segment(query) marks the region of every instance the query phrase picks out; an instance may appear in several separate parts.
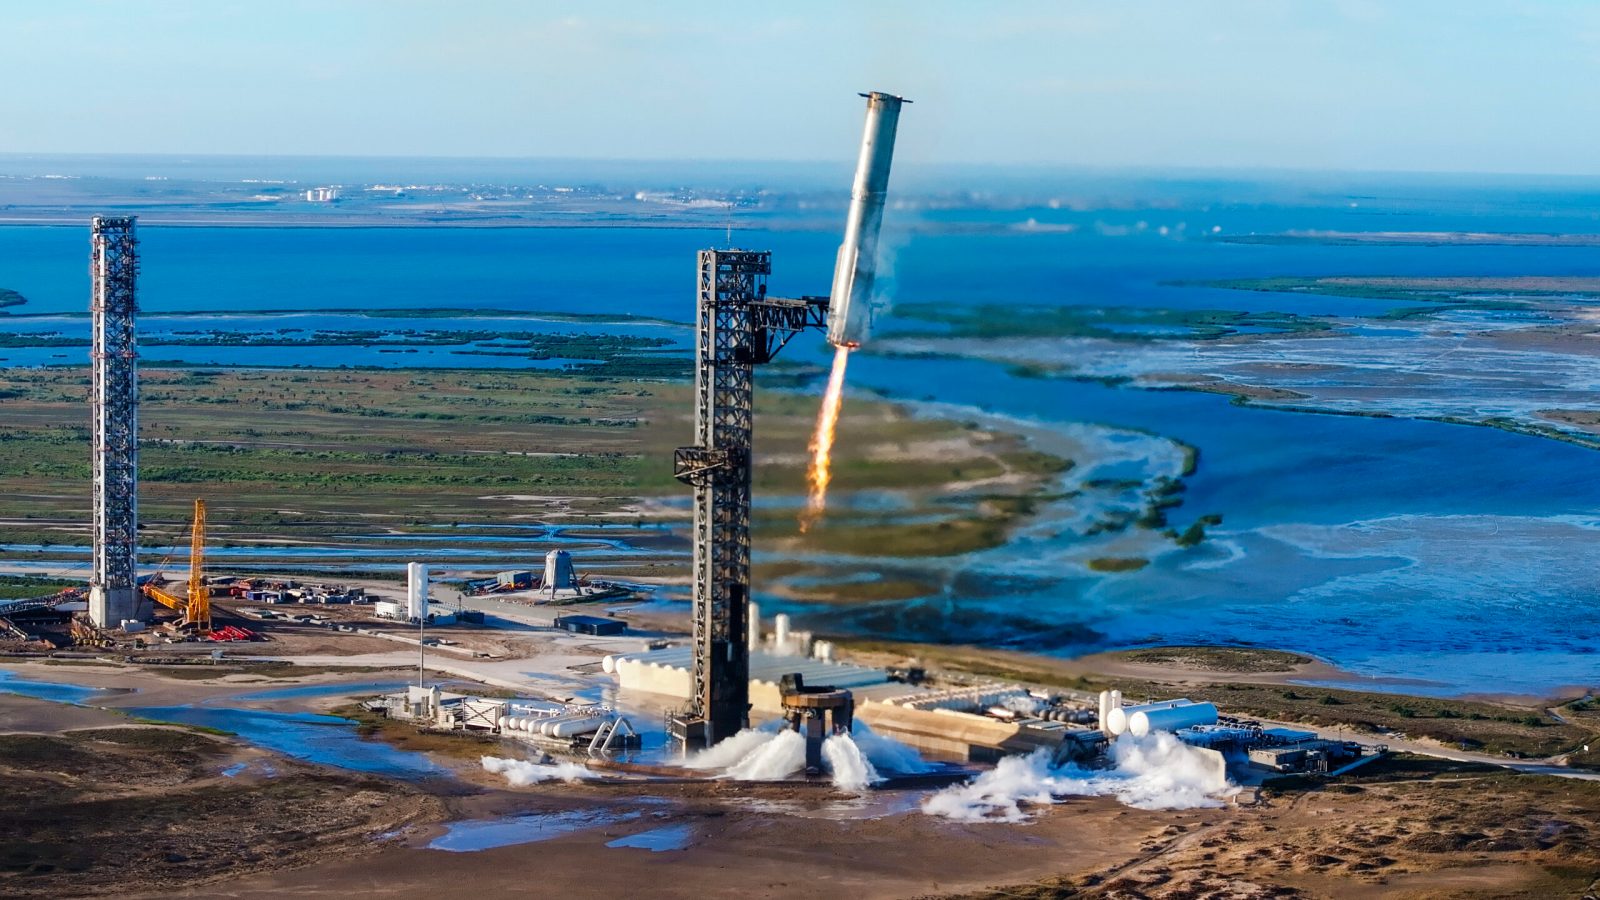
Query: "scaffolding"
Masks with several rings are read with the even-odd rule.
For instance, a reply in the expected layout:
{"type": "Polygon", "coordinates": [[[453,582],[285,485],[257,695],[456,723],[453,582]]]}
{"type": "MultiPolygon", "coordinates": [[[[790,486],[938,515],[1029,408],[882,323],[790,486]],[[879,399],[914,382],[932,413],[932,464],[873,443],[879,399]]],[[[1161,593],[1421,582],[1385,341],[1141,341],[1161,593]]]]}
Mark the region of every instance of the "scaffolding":
{"type": "Polygon", "coordinates": [[[694,542],[693,693],[687,708],[669,717],[670,731],[688,745],[711,745],[747,727],[749,707],[749,658],[746,634],[750,593],[750,526],[753,430],[753,366],[770,361],[800,330],[825,328],[827,298],[779,299],[766,296],[772,258],[769,251],[703,250],[699,254],[696,361],[696,444],[675,451],[675,476],[695,489],[694,542]]]}
{"type": "Polygon", "coordinates": [[[134,217],[94,217],[92,225],[91,247],[92,377],[91,390],[94,547],[89,609],[91,619],[100,628],[117,628],[123,620],[147,619],[150,606],[136,586],[137,520],[137,434],[138,396],[135,334],[137,255],[136,221],[134,217]]]}

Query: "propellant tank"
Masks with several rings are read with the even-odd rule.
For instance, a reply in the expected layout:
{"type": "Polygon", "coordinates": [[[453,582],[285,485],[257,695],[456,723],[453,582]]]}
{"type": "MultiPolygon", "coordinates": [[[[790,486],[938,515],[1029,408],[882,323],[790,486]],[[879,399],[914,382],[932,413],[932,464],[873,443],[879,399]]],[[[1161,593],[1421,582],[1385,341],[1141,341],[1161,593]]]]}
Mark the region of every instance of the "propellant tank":
{"type": "Polygon", "coordinates": [[[873,289],[878,264],[877,247],[899,116],[904,98],[880,92],[862,94],[867,100],[866,125],[854,180],[843,242],[838,252],[831,291],[827,325],[827,339],[835,346],[856,347],[864,343],[870,333],[876,311],[873,289]]]}

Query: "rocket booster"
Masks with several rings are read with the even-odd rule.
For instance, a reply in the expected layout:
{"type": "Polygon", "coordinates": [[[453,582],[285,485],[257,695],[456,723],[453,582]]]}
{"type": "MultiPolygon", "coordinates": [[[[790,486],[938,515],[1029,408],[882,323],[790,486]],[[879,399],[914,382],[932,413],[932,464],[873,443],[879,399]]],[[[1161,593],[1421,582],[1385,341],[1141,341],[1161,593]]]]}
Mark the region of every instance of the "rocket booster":
{"type": "Polygon", "coordinates": [[[879,92],[863,94],[868,100],[865,130],[853,185],[843,242],[838,252],[831,290],[827,326],[827,338],[834,346],[855,347],[863,343],[870,333],[875,312],[873,291],[877,262],[877,245],[890,171],[899,115],[904,101],[901,97],[879,92]]]}

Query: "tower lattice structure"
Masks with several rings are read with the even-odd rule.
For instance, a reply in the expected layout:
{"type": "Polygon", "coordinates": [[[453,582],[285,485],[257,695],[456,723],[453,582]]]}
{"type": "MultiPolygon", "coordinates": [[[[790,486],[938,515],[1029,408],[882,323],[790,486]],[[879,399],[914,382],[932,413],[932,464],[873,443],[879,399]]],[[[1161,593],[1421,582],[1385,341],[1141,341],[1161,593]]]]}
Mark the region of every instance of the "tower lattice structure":
{"type": "Polygon", "coordinates": [[[91,245],[92,378],[91,383],[93,502],[93,569],[90,582],[90,618],[101,627],[117,627],[123,620],[149,618],[149,605],[138,590],[136,569],[137,531],[138,396],[135,323],[138,259],[135,217],[95,217],[92,224],[91,245]]]}
{"type": "Polygon", "coordinates": [[[702,250],[698,256],[696,367],[696,444],[676,450],[675,476],[694,487],[694,551],[693,692],[687,708],[671,718],[672,732],[690,744],[712,744],[747,727],[749,715],[749,653],[746,635],[750,591],[754,365],[770,361],[800,330],[825,328],[826,298],[779,299],[766,297],[772,257],[770,251],[702,250]]]}

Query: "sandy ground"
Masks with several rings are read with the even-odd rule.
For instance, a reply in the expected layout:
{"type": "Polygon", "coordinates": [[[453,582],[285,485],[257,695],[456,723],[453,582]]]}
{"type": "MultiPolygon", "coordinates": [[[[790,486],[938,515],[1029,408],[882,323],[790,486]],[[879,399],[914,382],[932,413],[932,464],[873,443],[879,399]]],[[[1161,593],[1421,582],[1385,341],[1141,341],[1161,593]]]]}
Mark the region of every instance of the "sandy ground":
{"type": "Polygon", "coordinates": [[[24,697],[0,695],[0,824],[0,897],[61,897],[118,895],[132,885],[166,894],[172,887],[228,878],[260,869],[304,865],[327,858],[348,858],[370,852],[372,837],[441,817],[442,804],[410,785],[304,764],[234,740],[176,727],[150,726],[101,710],[69,707],[24,697]]]}
{"type": "MultiPolygon", "coordinates": [[[[267,845],[271,834],[306,832],[299,809],[338,836],[309,847],[292,840],[281,857],[252,853],[248,861],[217,870],[143,853],[131,863],[152,874],[119,897],[430,897],[467,888],[483,896],[627,893],[664,897],[810,896],[829,891],[862,898],[962,895],[1170,897],[1413,896],[1419,891],[1525,892],[1529,896],[1560,896],[1600,867],[1600,785],[1464,770],[1403,771],[1357,784],[1240,796],[1243,804],[1191,811],[1135,811],[1109,798],[1074,798],[1040,809],[1028,824],[959,823],[923,815],[918,806],[929,791],[875,792],[863,799],[822,786],[616,780],[579,785],[551,783],[516,789],[473,764],[474,751],[434,758],[457,772],[459,779],[421,786],[392,781],[403,804],[368,809],[374,781],[285,760],[296,771],[321,772],[315,805],[286,807],[270,792],[259,798],[230,781],[227,806],[168,830],[188,858],[206,839],[192,830],[220,815],[267,817],[251,823],[267,845]],[[548,839],[466,853],[427,849],[449,822],[495,820],[509,815],[573,823],[548,839]],[[664,851],[606,845],[616,839],[671,826],[685,829],[686,846],[664,851]]],[[[9,667],[30,678],[137,690],[96,699],[107,706],[183,704],[294,684],[356,684],[382,675],[323,673],[292,681],[241,674],[198,683],[132,667],[49,666],[33,663],[9,667]]],[[[57,732],[128,722],[111,712],[0,695],[0,730],[57,732]]],[[[227,762],[273,755],[223,738],[206,772],[227,762]]],[[[325,696],[252,702],[263,708],[318,711],[342,700],[325,696]]],[[[109,883],[92,867],[80,887],[89,892],[109,883]]],[[[50,897],[78,894],[38,881],[50,897]]],[[[526,749],[507,743],[505,756],[522,755],[526,749]]],[[[45,816],[80,814],[75,806],[45,816]]]]}
{"type": "MultiPolygon", "coordinates": [[[[752,799],[777,807],[804,808],[806,789],[759,788],[726,792],[719,786],[692,786],[670,792],[666,807],[648,806],[641,820],[582,831],[549,840],[463,854],[396,845],[373,857],[236,880],[218,895],[209,888],[178,896],[275,897],[337,897],[353,893],[396,898],[436,896],[442,885],[468,885],[482,896],[540,895],[681,897],[838,895],[865,898],[913,896],[971,890],[1009,879],[1045,877],[1066,868],[1095,870],[1125,862],[1141,843],[1154,839],[1173,821],[1198,822],[1222,815],[1216,812],[1167,814],[1133,811],[1107,800],[1084,800],[1026,827],[955,824],[913,812],[866,819],[836,819],[750,810],[752,799]],[[671,825],[687,825],[692,835],[687,849],[666,852],[605,846],[617,837],[671,825]]],[[[572,795],[594,791],[565,789],[569,802],[523,801],[518,812],[566,810],[572,795]]]]}

